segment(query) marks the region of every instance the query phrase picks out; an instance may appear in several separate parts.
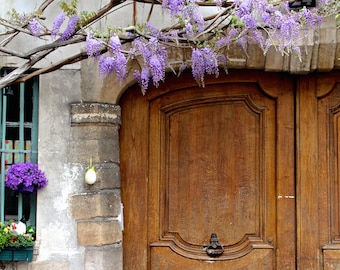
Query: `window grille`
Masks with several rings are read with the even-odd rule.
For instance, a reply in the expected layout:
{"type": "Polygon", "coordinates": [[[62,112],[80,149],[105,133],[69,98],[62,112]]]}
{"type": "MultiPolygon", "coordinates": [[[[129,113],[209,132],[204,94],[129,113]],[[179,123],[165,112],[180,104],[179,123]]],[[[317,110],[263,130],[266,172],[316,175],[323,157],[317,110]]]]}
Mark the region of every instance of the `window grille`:
{"type": "Polygon", "coordinates": [[[1,179],[0,190],[0,209],[1,213],[0,220],[1,222],[13,220],[20,220],[24,215],[27,222],[27,224],[35,226],[36,212],[36,193],[28,194],[23,194],[5,187],[5,178],[8,170],[12,164],[29,161],[33,163],[37,163],[38,137],[38,78],[34,78],[19,85],[3,88],[1,93],[0,110],[0,175],[1,179]]]}

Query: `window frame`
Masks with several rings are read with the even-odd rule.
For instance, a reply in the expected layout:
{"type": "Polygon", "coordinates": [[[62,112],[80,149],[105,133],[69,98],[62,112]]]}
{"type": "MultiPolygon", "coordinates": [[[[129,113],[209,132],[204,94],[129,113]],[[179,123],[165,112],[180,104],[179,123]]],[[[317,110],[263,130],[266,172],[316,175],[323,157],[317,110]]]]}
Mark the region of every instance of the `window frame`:
{"type": "MultiPolygon", "coordinates": [[[[5,177],[7,173],[6,154],[18,155],[18,162],[25,162],[25,155],[30,155],[30,162],[34,163],[38,163],[38,123],[39,101],[39,84],[38,77],[31,78],[29,83],[22,82],[15,90],[19,92],[19,121],[10,122],[7,118],[7,114],[11,112],[7,109],[8,103],[8,98],[6,94],[7,88],[2,89],[0,97],[0,183],[0,221],[3,222],[10,221],[5,217],[6,197],[5,177]],[[12,127],[17,127],[19,131],[18,149],[14,149],[15,147],[11,149],[6,148],[7,133],[7,129],[12,127]],[[30,96],[32,99],[32,117],[31,122],[25,122],[25,104],[27,100],[25,98],[25,92],[31,84],[32,86],[32,95],[30,96]],[[24,137],[25,129],[30,129],[31,140],[31,149],[25,149],[25,139],[24,137]]],[[[30,225],[35,226],[36,220],[36,192],[29,195],[30,207],[30,216],[27,224],[30,225]]],[[[18,192],[17,199],[17,219],[20,220],[23,215],[23,195],[18,192]]],[[[13,157],[13,163],[15,162],[13,157]]]]}

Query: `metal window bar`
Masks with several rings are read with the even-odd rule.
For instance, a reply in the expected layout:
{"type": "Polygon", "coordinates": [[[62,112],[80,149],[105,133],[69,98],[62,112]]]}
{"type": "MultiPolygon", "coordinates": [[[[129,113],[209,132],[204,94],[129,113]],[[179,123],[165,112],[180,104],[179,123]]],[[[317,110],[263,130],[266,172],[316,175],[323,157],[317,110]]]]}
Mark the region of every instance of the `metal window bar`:
{"type": "MultiPolygon", "coordinates": [[[[11,122],[7,121],[7,97],[5,94],[5,88],[2,92],[2,102],[0,102],[0,112],[2,112],[2,116],[0,119],[0,124],[1,158],[0,165],[1,169],[0,178],[1,183],[0,186],[0,209],[1,213],[0,218],[1,223],[5,221],[5,180],[6,170],[5,157],[8,153],[18,155],[18,162],[25,162],[25,156],[29,155],[32,163],[37,163],[38,137],[38,100],[39,96],[38,89],[38,79],[34,77],[33,82],[32,103],[33,101],[32,122],[25,122],[25,83],[20,83],[19,93],[20,97],[19,114],[19,122],[11,122]],[[6,149],[6,129],[9,127],[19,127],[19,149],[6,149]],[[31,146],[29,150],[25,149],[25,141],[24,134],[25,128],[29,128],[31,132],[31,146]]],[[[30,197],[30,207],[31,205],[29,223],[31,225],[35,225],[36,215],[36,194],[32,194],[30,197]]],[[[23,197],[20,192],[18,195],[18,207],[17,211],[19,220],[23,216],[23,197]]]]}

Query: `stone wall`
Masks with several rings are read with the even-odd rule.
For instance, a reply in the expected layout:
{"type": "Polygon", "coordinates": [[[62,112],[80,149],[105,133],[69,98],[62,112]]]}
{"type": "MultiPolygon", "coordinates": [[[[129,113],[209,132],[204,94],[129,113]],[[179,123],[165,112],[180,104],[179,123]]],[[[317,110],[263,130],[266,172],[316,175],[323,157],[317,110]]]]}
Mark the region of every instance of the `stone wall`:
{"type": "Polygon", "coordinates": [[[120,106],[96,103],[78,103],[76,104],[71,104],[71,138],[69,150],[69,162],[74,163],[80,163],[86,166],[91,156],[97,175],[97,181],[92,185],[86,185],[86,192],[77,193],[70,195],[69,206],[72,217],[76,220],[77,226],[77,234],[79,246],[85,246],[85,269],[122,269],[122,251],[121,244],[122,240],[121,201],[120,193],[119,154],[119,146],[120,106]]]}

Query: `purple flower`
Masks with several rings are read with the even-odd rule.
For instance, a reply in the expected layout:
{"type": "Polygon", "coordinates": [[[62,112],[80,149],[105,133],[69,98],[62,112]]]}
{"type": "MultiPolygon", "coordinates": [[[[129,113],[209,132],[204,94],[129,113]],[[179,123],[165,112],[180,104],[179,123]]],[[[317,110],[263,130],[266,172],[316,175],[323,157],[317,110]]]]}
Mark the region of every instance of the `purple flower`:
{"type": "Polygon", "coordinates": [[[61,13],[57,15],[53,23],[52,29],[51,32],[51,36],[54,40],[59,33],[60,29],[60,28],[63,23],[65,19],[65,14],[63,13],[61,13]]]}
{"type": "Polygon", "coordinates": [[[221,48],[227,46],[229,46],[232,42],[235,37],[239,34],[239,30],[237,28],[233,28],[231,29],[230,29],[226,36],[217,41],[217,48],[221,48]]]}
{"type": "Polygon", "coordinates": [[[40,27],[41,29],[39,22],[35,19],[33,19],[33,20],[29,22],[29,26],[30,30],[34,36],[39,36],[40,32],[40,27]]]}
{"type": "Polygon", "coordinates": [[[90,33],[87,35],[86,42],[86,47],[85,47],[88,57],[95,57],[99,55],[102,42],[96,39],[92,38],[91,34],[90,33]]]}
{"type": "Polygon", "coordinates": [[[117,35],[113,35],[112,37],[111,35],[110,41],[111,51],[116,52],[114,51],[118,51],[122,49],[122,47],[119,37],[117,35]]]}
{"type": "Polygon", "coordinates": [[[141,55],[143,59],[143,64],[142,73],[138,72],[135,72],[135,77],[141,86],[142,92],[146,91],[150,77],[152,77],[153,83],[157,88],[159,85],[159,81],[163,80],[165,76],[166,63],[168,56],[167,52],[165,48],[160,46],[158,40],[155,38],[150,38],[148,43],[141,39],[136,39],[134,42],[134,46],[136,50],[135,53],[141,55]]]}
{"type": "Polygon", "coordinates": [[[201,50],[203,53],[205,61],[205,69],[206,73],[210,75],[215,74],[216,77],[218,77],[219,73],[217,56],[215,52],[213,52],[210,48],[206,47],[201,50]]]}
{"type": "Polygon", "coordinates": [[[244,16],[241,19],[241,20],[244,24],[245,27],[249,29],[253,29],[257,28],[257,19],[252,16],[254,15],[248,14],[244,16]]]}
{"type": "Polygon", "coordinates": [[[215,74],[217,78],[218,74],[219,76],[218,62],[216,53],[211,50],[210,48],[206,47],[207,48],[199,49],[194,49],[192,52],[192,73],[194,78],[198,83],[200,85],[204,86],[204,75],[205,73],[210,74],[215,74]]]}
{"type": "Polygon", "coordinates": [[[114,58],[107,56],[102,55],[99,60],[99,64],[100,74],[103,75],[107,75],[114,71],[115,69],[115,63],[114,58]]]}
{"type": "Polygon", "coordinates": [[[165,0],[163,1],[162,2],[162,7],[169,10],[170,11],[170,15],[173,17],[179,13],[182,9],[184,5],[184,0],[165,0]]]}
{"type": "Polygon", "coordinates": [[[192,0],[188,0],[188,2],[184,7],[182,11],[181,17],[185,20],[186,19],[193,25],[193,29],[198,33],[204,31],[204,19],[201,12],[200,13],[199,6],[192,0]]]}
{"type": "Polygon", "coordinates": [[[125,79],[127,72],[127,60],[125,56],[118,48],[122,48],[119,40],[117,36],[114,36],[110,38],[111,50],[110,56],[108,56],[102,55],[99,59],[98,64],[101,76],[102,75],[108,75],[113,72],[115,72],[118,78],[121,80],[125,79]]]}
{"type": "Polygon", "coordinates": [[[144,68],[143,68],[141,72],[137,70],[135,71],[133,75],[135,79],[136,79],[139,84],[141,88],[142,94],[145,95],[146,91],[147,90],[150,78],[150,74],[148,69],[144,68]]]}
{"type": "Polygon", "coordinates": [[[203,83],[204,79],[205,67],[205,62],[204,57],[200,49],[193,49],[192,54],[192,74],[194,78],[199,84],[203,83]]]}
{"type": "Polygon", "coordinates": [[[79,17],[76,15],[74,15],[69,18],[68,24],[66,28],[61,37],[61,40],[65,41],[71,38],[75,32],[76,31],[76,27],[79,20],[79,17]]]}
{"type": "Polygon", "coordinates": [[[227,64],[227,59],[225,55],[223,54],[219,55],[217,58],[218,62],[224,66],[227,64]]]}
{"type": "Polygon", "coordinates": [[[5,185],[13,190],[17,190],[21,192],[32,192],[40,189],[46,186],[48,182],[45,176],[44,172],[38,169],[38,165],[28,162],[22,163],[13,164],[8,171],[6,178],[5,185]]]}
{"type": "Polygon", "coordinates": [[[305,21],[305,22],[308,26],[313,28],[314,30],[315,28],[315,27],[320,25],[321,24],[323,19],[321,15],[320,17],[319,15],[312,12],[309,9],[305,8],[304,8],[300,11],[301,15],[301,20],[305,21]]]}
{"type": "Polygon", "coordinates": [[[188,36],[192,36],[194,33],[192,25],[189,21],[186,20],[185,23],[185,27],[186,35],[188,36]]]}
{"type": "Polygon", "coordinates": [[[159,38],[162,34],[162,32],[154,26],[148,22],[146,23],[146,27],[150,33],[151,36],[159,38]]]}
{"type": "Polygon", "coordinates": [[[120,52],[117,52],[114,56],[115,62],[114,60],[115,66],[115,70],[116,74],[119,79],[124,80],[126,76],[127,72],[127,62],[126,58],[124,54],[120,52]]]}
{"type": "Polygon", "coordinates": [[[158,55],[153,55],[151,56],[149,64],[151,73],[154,85],[157,87],[159,86],[159,81],[163,80],[165,72],[163,70],[163,66],[161,63],[161,62],[157,56],[158,55]]]}

